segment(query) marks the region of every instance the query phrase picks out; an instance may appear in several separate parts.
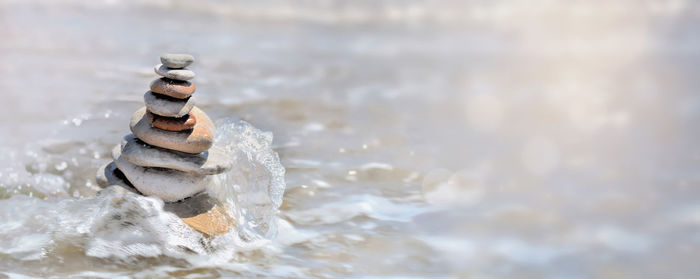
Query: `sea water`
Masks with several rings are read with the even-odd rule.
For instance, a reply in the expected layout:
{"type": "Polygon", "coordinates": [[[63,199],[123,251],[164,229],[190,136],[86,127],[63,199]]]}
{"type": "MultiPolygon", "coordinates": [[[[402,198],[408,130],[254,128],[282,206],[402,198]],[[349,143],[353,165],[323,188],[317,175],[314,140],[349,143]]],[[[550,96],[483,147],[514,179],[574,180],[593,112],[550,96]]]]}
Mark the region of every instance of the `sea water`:
{"type": "Polygon", "coordinates": [[[454,278],[640,278],[693,277],[700,272],[698,187],[700,99],[698,89],[698,4],[688,0],[660,1],[382,1],[162,1],[158,0],[72,1],[0,1],[0,262],[0,277],[183,277],[368,278],[387,277],[454,278]],[[229,203],[239,223],[235,232],[206,239],[163,210],[161,201],[113,189],[101,190],[93,180],[97,168],[110,160],[109,151],[127,134],[130,115],[140,107],[160,54],[167,52],[194,53],[198,105],[218,122],[217,143],[227,147],[236,160],[234,171],[220,176],[209,191],[229,203]]]}

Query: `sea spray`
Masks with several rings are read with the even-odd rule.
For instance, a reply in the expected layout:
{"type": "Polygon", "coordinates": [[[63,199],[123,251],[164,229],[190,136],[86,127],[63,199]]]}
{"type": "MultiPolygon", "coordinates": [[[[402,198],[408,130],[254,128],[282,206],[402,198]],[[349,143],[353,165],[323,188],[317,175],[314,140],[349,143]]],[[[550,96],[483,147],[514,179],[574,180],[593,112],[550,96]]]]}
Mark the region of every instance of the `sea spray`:
{"type": "Polygon", "coordinates": [[[233,118],[226,118],[217,122],[217,135],[215,139],[215,145],[225,150],[233,158],[234,164],[231,170],[218,175],[208,189],[210,195],[229,205],[229,212],[238,222],[238,230],[241,237],[253,239],[272,238],[276,232],[274,219],[280,205],[285,188],[285,169],[281,164],[277,153],[272,150],[271,145],[273,138],[272,133],[260,131],[247,122],[237,120],[233,118]]]}
{"type": "Polygon", "coordinates": [[[237,221],[238,227],[230,233],[212,237],[207,237],[193,230],[174,214],[163,209],[164,202],[157,198],[138,195],[119,186],[110,186],[100,191],[93,197],[80,199],[64,198],[37,199],[24,195],[14,195],[0,204],[0,251],[18,261],[50,259],[57,249],[79,251],[90,257],[130,262],[140,258],[165,256],[185,260],[195,265],[225,263],[235,258],[236,252],[259,249],[268,244],[276,234],[277,214],[285,187],[284,175],[285,171],[276,153],[271,149],[272,133],[260,131],[248,123],[231,119],[225,119],[219,122],[218,133],[215,144],[225,149],[234,159],[235,165],[230,171],[217,175],[208,191],[211,195],[229,206],[229,212],[237,221]]]}

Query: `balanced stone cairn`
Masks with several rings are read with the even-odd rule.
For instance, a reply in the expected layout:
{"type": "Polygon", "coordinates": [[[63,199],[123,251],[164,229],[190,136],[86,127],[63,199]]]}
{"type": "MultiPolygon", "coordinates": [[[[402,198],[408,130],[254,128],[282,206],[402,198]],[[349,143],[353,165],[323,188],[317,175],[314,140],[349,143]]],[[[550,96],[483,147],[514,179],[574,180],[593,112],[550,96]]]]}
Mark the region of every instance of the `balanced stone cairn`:
{"type": "Polygon", "coordinates": [[[165,209],[172,211],[182,218],[188,225],[201,232],[210,235],[228,231],[231,220],[217,203],[203,192],[213,176],[231,169],[232,161],[222,149],[212,146],[215,133],[215,126],[206,114],[196,106],[192,95],[196,90],[195,84],[189,81],[195,77],[194,73],[186,67],[195,61],[192,55],[184,54],[165,54],[160,57],[162,64],[155,66],[155,72],[162,77],[153,81],[144,96],[145,106],[135,112],[130,120],[130,129],[133,134],[126,135],[121,143],[113,148],[111,154],[113,161],[98,170],[96,182],[101,186],[119,185],[143,195],[160,197],[165,203],[165,209]]]}

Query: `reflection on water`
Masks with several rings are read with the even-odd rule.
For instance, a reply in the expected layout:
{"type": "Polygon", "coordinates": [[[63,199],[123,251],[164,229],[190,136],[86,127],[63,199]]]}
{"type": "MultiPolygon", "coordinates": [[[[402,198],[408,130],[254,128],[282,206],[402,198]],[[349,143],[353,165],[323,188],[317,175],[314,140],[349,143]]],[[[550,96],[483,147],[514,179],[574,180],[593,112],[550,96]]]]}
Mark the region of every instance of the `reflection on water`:
{"type": "Polygon", "coordinates": [[[697,24],[700,6],[689,0],[649,1],[324,1],[80,1],[37,2],[0,0],[0,93],[5,105],[0,118],[0,144],[0,202],[5,226],[0,227],[0,274],[42,276],[204,276],[339,277],[358,276],[491,277],[688,277],[699,272],[696,229],[700,223],[697,186],[699,97],[697,24]],[[273,146],[286,169],[287,188],[280,208],[277,239],[253,247],[233,244],[230,249],[183,255],[165,252],[168,247],[157,243],[140,256],[118,260],[90,252],[97,232],[115,233],[119,230],[60,231],[60,219],[73,220],[87,213],[63,209],[90,202],[97,189],[92,175],[108,158],[108,151],[128,130],[125,124],[154,76],[150,66],[165,51],[187,51],[195,54],[199,103],[214,119],[235,116],[274,134],[273,146]]]}

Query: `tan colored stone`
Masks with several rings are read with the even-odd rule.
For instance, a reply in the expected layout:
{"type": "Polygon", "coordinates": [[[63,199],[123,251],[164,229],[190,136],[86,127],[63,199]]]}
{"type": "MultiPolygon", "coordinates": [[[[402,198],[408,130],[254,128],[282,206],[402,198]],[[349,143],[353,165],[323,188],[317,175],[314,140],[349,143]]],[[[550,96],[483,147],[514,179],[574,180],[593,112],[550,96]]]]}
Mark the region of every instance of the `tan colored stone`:
{"type": "Polygon", "coordinates": [[[133,134],[142,141],[155,146],[194,154],[206,151],[212,146],[215,132],[215,127],[207,115],[195,106],[190,112],[196,117],[197,121],[193,129],[179,132],[167,131],[156,128],[152,126],[145,116],[147,107],[143,107],[134,113],[131,120],[130,127],[133,134]]]}
{"type": "Polygon", "coordinates": [[[147,111],[146,113],[146,117],[150,124],[155,127],[163,130],[172,131],[182,131],[194,128],[196,123],[196,119],[193,114],[189,114],[181,117],[166,117],[157,115],[147,111]]]}
{"type": "Polygon", "coordinates": [[[204,213],[188,218],[181,218],[184,222],[194,229],[208,236],[213,236],[229,232],[235,224],[234,220],[226,212],[222,207],[216,205],[210,210],[204,213]]]}
{"type": "Polygon", "coordinates": [[[192,197],[178,202],[164,204],[164,210],[172,213],[178,216],[188,225],[199,232],[207,236],[212,236],[229,232],[236,226],[235,219],[227,213],[228,207],[210,196],[205,191],[192,197]]]}
{"type": "Polygon", "coordinates": [[[188,97],[195,92],[196,88],[195,84],[191,82],[187,81],[182,81],[174,80],[166,78],[161,78],[153,81],[150,86],[151,91],[161,94],[180,99],[184,99],[188,97]]]}

